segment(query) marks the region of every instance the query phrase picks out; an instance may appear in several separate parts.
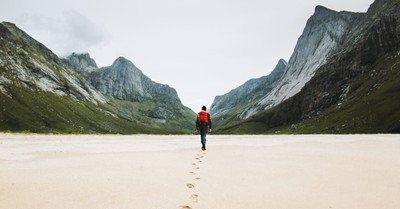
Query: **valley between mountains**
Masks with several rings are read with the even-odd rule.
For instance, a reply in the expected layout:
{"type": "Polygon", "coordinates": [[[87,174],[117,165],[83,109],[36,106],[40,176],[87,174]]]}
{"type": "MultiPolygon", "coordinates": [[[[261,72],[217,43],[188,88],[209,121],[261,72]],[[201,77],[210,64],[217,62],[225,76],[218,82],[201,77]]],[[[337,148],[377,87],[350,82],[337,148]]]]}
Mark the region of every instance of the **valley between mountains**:
{"type": "MultiPolygon", "coordinates": [[[[322,6],[317,6],[313,15],[309,18],[289,60],[279,59],[271,74],[258,78],[249,80],[242,85],[223,95],[216,96],[210,110],[216,134],[311,134],[315,133],[338,134],[361,133],[400,133],[400,0],[376,0],[364,14],[345,11],[335,11],[322,6]]],[[[74,53],[65,57],[60,57],[12,23],[3,21],[0,25],[0,132],[111,134],[186,134],[193,133],[196,114],[182,103],[173,87],[155,82],[126,58],[118,57],[110,66],[98,67],[95,60],[87,53],[74,53]]]]}

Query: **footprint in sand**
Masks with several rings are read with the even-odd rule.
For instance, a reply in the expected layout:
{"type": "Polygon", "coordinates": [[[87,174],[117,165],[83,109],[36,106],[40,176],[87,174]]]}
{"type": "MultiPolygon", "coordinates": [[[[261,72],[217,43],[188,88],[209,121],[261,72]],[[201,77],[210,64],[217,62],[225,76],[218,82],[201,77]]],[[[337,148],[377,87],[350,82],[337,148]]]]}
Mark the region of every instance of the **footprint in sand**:
{"type": "MultiPolygon", "coordinates": [[[[197,161],[191,164],[196,167],[195,168],[197,170],[201,169],[199,168],[201,167],[197,167],[196,166],[203,161],[200,159],[205,157],[201,154],[197,154],[196,160],[197,161]]],[[[198,199],[199,195],[195,194],[192,194],[190,197],[190,198],[194,203],[198,203],[198,199]]],[[[200,179],[200,177],[196,177],[196,173],[193,171],[188,172],[192,175],[195,175],[195,179],[194,177],[193,181],[199,181],[200,179]]],[[[194,184],[188,183],[186,185],[187,188],[192,189],[195,187],[194,184]]],[[[180,208],[181,209],[193,209],[189,206],[185,205],[181,205],[180,208]]]]}
{"type": "Polygon", "coordinates": [[[198,195],[196,194],[192,194],[194,195],[191,195],[190,199],[195,203],[198,203],[198,195]]]}

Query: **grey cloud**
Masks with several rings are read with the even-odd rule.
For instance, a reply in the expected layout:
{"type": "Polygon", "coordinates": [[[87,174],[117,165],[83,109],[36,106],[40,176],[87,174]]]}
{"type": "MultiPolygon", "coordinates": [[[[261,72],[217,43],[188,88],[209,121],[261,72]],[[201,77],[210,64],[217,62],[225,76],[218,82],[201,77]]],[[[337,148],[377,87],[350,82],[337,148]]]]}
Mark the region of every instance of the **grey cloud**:
{"type": "Polygon", "coordinates": [[[65,55],[74,52],[86,52],[90,50],[90,48],[106,43],[110,39],[110,35],[99,26],[94,23],[87,17],[75,11],[62,12],[61,15],[56,17],[50,17],[40,14],[24,14],[21,18],[22,27],[30,31],[28,32],[35,37],[39,37],[43,40],[38,40],[43,43],[56,53],[60,55],[65,55]]]}

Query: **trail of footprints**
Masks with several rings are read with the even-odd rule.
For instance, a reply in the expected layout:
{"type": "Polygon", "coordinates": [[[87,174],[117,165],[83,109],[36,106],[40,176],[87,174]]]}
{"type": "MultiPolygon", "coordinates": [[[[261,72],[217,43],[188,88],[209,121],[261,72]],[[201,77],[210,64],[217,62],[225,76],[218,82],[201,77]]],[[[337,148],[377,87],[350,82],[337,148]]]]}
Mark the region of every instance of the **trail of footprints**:
{"type": "MultiPolygon", "coordinates": [[[[193,190],[195,187],[195,183],[199,181],[201,179],[196,172],[196,171],[200,169],[200,164],[204,161],[202,161],[206,152],[203,151],[196,155],[195,162],[192,163],[193,169],[189,173],[192,177],[193,175],[193,179],[191,183],[187,183],[186,185],[187,189],[193,190]]],[[[199,195],[194,193],[188,198],[194,203],[198,203],[199,195]]],[[[182,205],[181,204],[180,209],[193,209],[189,206],[185,205],[182,205]]]]}

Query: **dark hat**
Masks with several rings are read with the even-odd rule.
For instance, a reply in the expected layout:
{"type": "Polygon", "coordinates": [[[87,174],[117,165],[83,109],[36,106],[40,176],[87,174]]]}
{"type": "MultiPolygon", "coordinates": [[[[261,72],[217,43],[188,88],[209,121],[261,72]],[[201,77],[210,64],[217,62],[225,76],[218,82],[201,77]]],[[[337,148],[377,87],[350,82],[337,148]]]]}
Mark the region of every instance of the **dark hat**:
{"type": "Polygon", "coordinates": [[[202,110],[206,111],[207,107],[206,109],[206,106],[203,105],[202,108],[202,110]]]}

